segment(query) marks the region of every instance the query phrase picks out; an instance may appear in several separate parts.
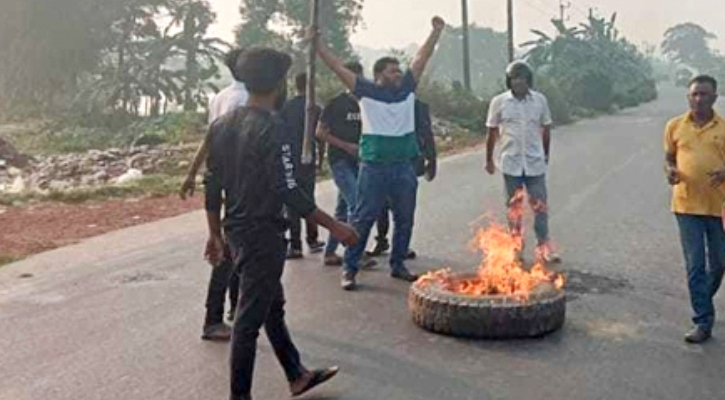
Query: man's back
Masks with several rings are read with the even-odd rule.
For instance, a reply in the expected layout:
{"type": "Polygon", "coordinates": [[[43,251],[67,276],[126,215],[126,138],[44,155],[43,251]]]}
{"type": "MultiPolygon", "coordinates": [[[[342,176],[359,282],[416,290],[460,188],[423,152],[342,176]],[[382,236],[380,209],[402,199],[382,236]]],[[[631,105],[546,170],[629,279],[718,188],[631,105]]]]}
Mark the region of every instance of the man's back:
{"type": "MultiPolygon", "coordinates": [[[[317,149],[316,142],[313,140],[312,144],[313,148],[313,160],[311,165],[301,168],[301,157],[303,149],[305,130],[306,106],[306,98],[303,96],[297,96],[287,101],[280,114],[284,124],[284,130],[291,145],[294,164],[298,169],[298,173],[303,174],[314,174],[317,155],[317,149]]],[[[315,118],[313,120],[313,127],[316,127],[321,111],[320,107],[316,106],[315,118]]]]}
{"type": "Polygon", "coordinates": [[[280,194],[288,183],[282,172],[284,168],[280,165],[287,160],[291,161],[289,153],[285,159],[285,151],[290,152],[289,145],[283,144],[281,120],[270,112],[255,108],[243,107],[221,117],[213,124],[210,151],[209,176],[216,176],[216,182],[207,182],[211,190],[224,191],[225,215],[225,228],[230,229],[240,228],[248,229],[257,224],[276,224],[279,230],[285,229],[282,213],[283,200],[280,194]]]}

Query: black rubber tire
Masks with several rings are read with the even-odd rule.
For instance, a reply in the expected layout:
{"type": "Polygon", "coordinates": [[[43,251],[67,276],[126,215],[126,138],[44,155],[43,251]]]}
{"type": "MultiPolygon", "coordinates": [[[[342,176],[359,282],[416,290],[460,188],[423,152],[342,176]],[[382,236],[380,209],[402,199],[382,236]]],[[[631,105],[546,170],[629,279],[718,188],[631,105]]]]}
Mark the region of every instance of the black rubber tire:
{"type": "MultiPolygon", "coordinates": [[[[550,285],[542,285],[525,301],[508,296],[488,296],[476,297],[462,295],[443,290],[437,282],[422,283],[418,281],[412,285],[409,291],[408,302],[414,322],[426,330],[451,336],[487,339],[508,339],[540,337],[559,329],[564,325],[566,309],[566,297],[563,290],[556,290],[550,285]]],[[[472,275],[460,275],[458,277],[464,279],[472,275]]]]}

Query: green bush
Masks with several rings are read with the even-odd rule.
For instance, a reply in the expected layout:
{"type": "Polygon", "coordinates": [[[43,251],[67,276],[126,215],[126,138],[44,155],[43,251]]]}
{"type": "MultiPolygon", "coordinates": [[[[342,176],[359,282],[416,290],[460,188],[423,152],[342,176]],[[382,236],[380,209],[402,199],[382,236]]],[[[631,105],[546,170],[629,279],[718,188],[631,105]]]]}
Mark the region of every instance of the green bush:
{"type": "Polygon", "coordinates": [[[614,103],[614,83],[610,75],[597,71],[589,71],[580,77],[576,77],[566,82],[566,86],[570,95],[571,103],[590,109],[597,111],[609,111],[614,103]]]}
{"type": "Polygon", "coordinates": [[[545,95],[548,101],[554,123],[557,125],[563,125],[571,122],[571,108],[567,97],[565,93],[552,79],[542,76],[537,76],[534,81],[535,85],[535,89],[545,95]]]}
{"type": "Polygon", "coordinates": [[[80,124],[76,119],[63,119],[48,124],[30,137],[23,138],[21,147],[23,151],[33,154],[77,153],[93,149],[101,150],[116,147],[125,147],[131,145],[158,145],[164,143],[176,143],[197,141],[205,131],[206,125],[204,115],[197,113],[171,113],[153,118],[134,118],[132,122],[120,123],[123,117],[117,116],[117,120],[94,126],[88,123],[80,124]]]}
{"type": "Polygon", "coordinates": [[[145,119],[132,124],[128,129],[136,141],[140,139],[152,142],[145,144],[158,144],[159,142],[174,143],[197,140],[205,132],[206,126],[206,121],[203,115],[195,112],[184,112],[167,114],[154,118],[145,119]]]}
{"type": "Polygon", "coordinates": [[[423,82],[419,85],[418,92],[420,99],[428,103],[432,114],[438,117],[449,121],[455,123],[464,128],[478,132],[483,130],[488,107],[488,102],[480,99],[471,93],[462,89],[454,88],[439,82],[423,82]]]}

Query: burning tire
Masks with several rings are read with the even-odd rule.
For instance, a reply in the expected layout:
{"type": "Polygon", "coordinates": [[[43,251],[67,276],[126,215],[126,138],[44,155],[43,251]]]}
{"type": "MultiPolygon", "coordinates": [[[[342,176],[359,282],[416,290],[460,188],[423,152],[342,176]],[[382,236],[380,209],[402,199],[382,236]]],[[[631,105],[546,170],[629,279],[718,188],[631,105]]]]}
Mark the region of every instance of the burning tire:
{"type": "MultiPolygon", "coordinates": [[[[420,279],[412,285],[409,292],[408,303],[414,322],[426,330],[443,334],[462,337],[492,339],[506,339],[536,337],[541,337],[561,328],[565,320],[566,299],[564,291],[556,288],[552,283],[542,283],[534,288],[526,300],[516,296],[496,295],[473,296],[449,291],[439,281],[420,279]]],[[[449,277],[454,280],[475,279],[476,274],[458,274],[449,277]]]]}

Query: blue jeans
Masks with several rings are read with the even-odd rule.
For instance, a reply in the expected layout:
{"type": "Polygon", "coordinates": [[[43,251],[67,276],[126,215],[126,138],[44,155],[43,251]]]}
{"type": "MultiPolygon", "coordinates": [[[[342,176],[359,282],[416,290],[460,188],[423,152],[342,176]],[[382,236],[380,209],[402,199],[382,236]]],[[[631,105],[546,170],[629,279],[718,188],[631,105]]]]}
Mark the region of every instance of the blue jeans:
{"type": "Polygon", "coordinates": [[[695,315],[693,319],[694,324],[707,331],[712,329],[715,319],[715,310],[712,299],[720,287],[725,269],[725,234],[720,217],[682,214],[676,214],[686,266],[691,303],[695,315]]]}
{"type": "MultiPolygon", "coordinates": [[[[518,176],[504,175],[507,198],[507,207],[520,207],[520,204],[511,204],[516,192],[521,189],[525,189],[528,195],[529,201],[535,215],[534,229],[537,237],[538,245],[546,244],[549,240],[548,214],[547,199],[547,192],[545,175],[535,176],[518,176]]],[[[509,227],[513,235],[522,235],[522,215],[517,215],[509,219],[509,227]]]]}
{"type": "MultiPolygon", "coordinates": [[[[340,160],[330,165],[334,183],[338,189],[337,205],[335,212],[335,218],[339,221],[347,222],[351,221],[352,216],[354,213],[357,202],[357,184],[359,167],[357,163],[349,160],[340,160]]],[[[339,241],[331,235],[329,236],[326,248],[326,253],[335,253],[339,245],[339,241]]]]}
{"type": "Polygon", "coordinates": [[[358,272],[360,265],[360,261],[365,249],[372,227],[380,216],[385,206],[387,200],[389,200],[393,214],[394,228],[390,263],[393,271],[398,271],[404,268],[404,260],[409,248],[414,220],[417,197],[418,182],[412,163],[408,161],[389,164],[361,163],[358,181],[358,200],[353,220],[353,225],[361,237],[356,245],[348,248],[345,253],[345,271],[358,272]]]}

